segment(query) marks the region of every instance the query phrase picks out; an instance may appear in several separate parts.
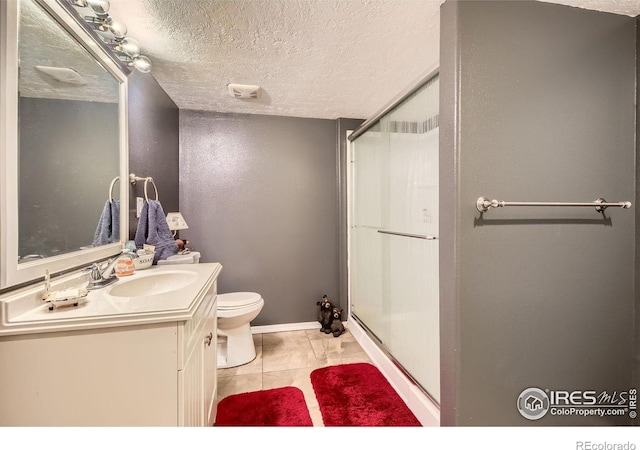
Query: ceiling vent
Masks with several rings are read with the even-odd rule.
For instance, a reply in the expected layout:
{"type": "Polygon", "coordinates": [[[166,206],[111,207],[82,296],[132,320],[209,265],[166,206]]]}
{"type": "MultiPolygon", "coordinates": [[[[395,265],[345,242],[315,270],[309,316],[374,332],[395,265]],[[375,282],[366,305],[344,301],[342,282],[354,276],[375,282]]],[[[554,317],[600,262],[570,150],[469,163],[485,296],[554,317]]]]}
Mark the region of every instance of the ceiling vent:
{"type": "Polygon", "coordinates": [[[34,66],[37,70],[47,75],[57,81],[60,82],[77,85],[86,85],[87,81],[77,72],[69,68],[54,67],[44,66],[34,66]]]}
{"type": "Polygon", "coordinates": [[[234,98],[243,99],[259,99],[261,95],[261,87],[254,85],[232,84],[228,84],[228,88],[229,92],[234,98]]]}

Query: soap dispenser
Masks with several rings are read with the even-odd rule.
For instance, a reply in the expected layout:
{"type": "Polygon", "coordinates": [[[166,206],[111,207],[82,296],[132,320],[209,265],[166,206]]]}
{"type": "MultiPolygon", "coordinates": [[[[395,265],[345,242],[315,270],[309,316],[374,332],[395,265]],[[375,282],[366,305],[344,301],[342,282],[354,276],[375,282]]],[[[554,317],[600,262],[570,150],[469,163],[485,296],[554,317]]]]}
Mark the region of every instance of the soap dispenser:
{"type": "Polygon", "coordinates": [[[125,248],[120,256],[117,261],[115,267],[115,273],[118,277],[130,275],[134,273],[135,269],[134,261],[134,257],[131,251],[125,248]]]}

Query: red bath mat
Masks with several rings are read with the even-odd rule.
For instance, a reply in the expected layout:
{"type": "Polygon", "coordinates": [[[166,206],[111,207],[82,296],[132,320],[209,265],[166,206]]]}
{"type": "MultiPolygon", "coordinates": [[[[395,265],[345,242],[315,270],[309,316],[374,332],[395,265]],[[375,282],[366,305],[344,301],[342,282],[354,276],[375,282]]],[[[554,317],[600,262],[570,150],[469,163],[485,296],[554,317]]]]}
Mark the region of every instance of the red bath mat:
{"type": "Polygon", "coordinates": [[[285,387],[231,395],[222,399],[218,405],[216,421],[216,426],[313,426],[308,408],[301,390],[295,387],[285,387]]]}
{"type": "Polygon", "coordinates": [[[311,381],[318,401],[325,426],[422,426],[418,420],[376,367],[367,363],[357,363],[325,367],[311,372],[311,381]]]}

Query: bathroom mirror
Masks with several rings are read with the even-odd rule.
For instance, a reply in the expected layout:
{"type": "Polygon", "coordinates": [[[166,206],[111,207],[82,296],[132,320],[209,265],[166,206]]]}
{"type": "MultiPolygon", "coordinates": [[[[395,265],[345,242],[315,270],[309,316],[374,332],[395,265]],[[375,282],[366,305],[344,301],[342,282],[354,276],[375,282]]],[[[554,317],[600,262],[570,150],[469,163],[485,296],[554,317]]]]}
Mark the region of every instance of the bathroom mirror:
{"type": "Polygon", "coordinates": [[[47,270],[52,274],[82,266],[118,253],[128,230],[128,164],[126,115],[127,78],[78,21],[57,0],[22,0],[15,2],[1,2],[2,55],[1,62],[1,134],[0,231],[1,237],[0,290],[42,278],[47,270]]]}

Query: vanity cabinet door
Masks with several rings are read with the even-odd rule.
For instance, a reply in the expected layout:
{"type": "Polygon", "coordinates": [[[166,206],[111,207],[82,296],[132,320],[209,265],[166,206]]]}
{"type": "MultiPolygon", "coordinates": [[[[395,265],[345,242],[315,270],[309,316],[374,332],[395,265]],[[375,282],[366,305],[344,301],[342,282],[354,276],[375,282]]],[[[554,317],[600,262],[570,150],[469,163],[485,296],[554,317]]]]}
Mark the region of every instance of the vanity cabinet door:
{"type": "Polygon", "coordinates": [[[54,426],[75,427],[176,426],[177,383],[176,358],[177,353],[176,326],[176,322],[89,330],[84,330],[2,337],[0,341],[0,427],[9,426],[48,427],[54,426]]]}
{"type": "Polygon", "coordinates": [[[178,379],[180,395],[179,396],[182,400],[179,405],[179,426],[204,426],[204,397],[202,393],[203,387],[204,372],[203,368],[204,346],[198,345],[193,350],[189,356],[182,371],[178,371],[178,379]]]}
{"type": "Polygon", "coordinates": [[[196,312],[193,319],[185,322],[182,327],[184,364],[179,362],[178,378],[179,402],[179,426],[205,426],[215,419],[215,404],[211,404],[211,398],[215,395],[216,379],[216,301],[216,286],[215,282],[196,312]]]}
{"type": "Polygon", "coordinates": [[[214,425],[217,411],[217,321],[217,309],[215,301],[214,304],[206,319],[204,330],[203,332],[204,336],[204,398],[205,414],[207,418],[207,425],[210,426],[214,425]]]}

